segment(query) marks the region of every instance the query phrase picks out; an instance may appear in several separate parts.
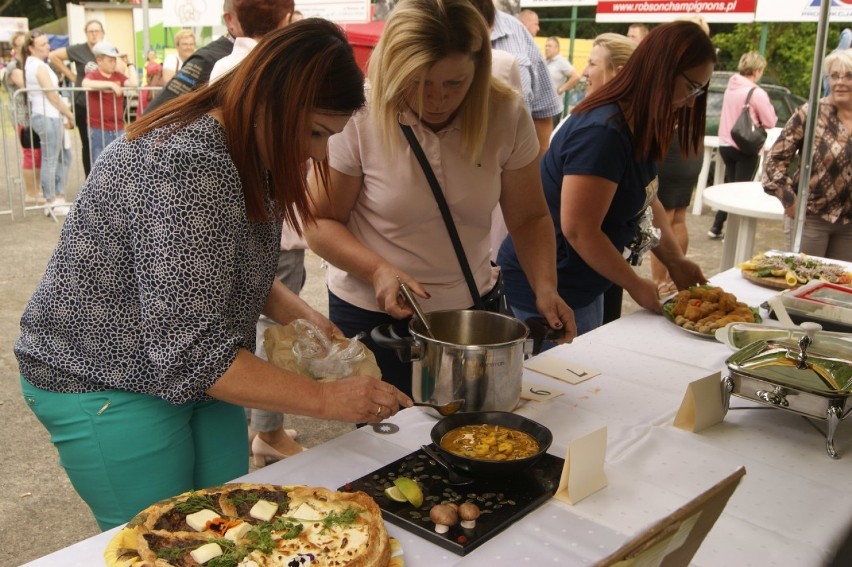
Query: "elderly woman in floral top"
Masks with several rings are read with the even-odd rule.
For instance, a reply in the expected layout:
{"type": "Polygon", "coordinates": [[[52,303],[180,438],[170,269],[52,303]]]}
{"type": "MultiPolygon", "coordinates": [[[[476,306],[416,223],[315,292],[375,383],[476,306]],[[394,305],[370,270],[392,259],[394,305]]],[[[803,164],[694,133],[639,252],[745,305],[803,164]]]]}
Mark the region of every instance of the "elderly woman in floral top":
{"type": "MultiPolygon", "coordinates": [[[[800,251],[807,254],[848,261],[852,261],[852,52],[846,50],[833,53],[826,57],[824,65],[831,87],[830,95],[820,100],[816,127],[805,222],[803,228],[800,251]]],[[[796,111],[787,123],[767,158],[762,182],[765,191],[781,200],[787,216],[793,218],[797,209],[797,193],[800,171],[799,167],[790,175],[788,171],[792,158],[802,148],[808,105],[804,104],[796,111]]]]}

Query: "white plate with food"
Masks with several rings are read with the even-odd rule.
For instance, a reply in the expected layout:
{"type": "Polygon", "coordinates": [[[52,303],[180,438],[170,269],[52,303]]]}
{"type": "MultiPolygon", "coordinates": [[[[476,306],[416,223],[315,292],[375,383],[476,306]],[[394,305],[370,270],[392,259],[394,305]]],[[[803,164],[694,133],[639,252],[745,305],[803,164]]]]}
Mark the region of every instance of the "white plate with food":
{"type": "Polygon", "coordinates": [[[687,333],[704,338],[715,339],[716,330],[734,322],[759,323],[761,319],[757,307],[751,307],[740,301],[731,293],[725,292],[722,288],[711,286],[693,286],[676,294],[662,305],[663,314],[671,322],[687,333]]]}

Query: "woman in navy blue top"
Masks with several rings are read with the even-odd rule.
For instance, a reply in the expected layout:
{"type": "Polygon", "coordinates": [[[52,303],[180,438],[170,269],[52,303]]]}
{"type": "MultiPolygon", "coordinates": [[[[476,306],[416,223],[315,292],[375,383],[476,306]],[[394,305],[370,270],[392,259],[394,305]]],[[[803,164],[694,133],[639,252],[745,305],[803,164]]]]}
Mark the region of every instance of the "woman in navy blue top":
{"type": "MultiPolygon", "coordinates": [[[[637,275],[630,265],[637,265],[648,249],[667,267],[679,289],[706,281],[698,265],[686,259],[675,240],[661,204],[657,198],[657,163],[665,156],[677,126],[682,147],[695,154],[704,135],[707,87],[716,59],[715,50],[707,35],[695,23],[679,21],[655,27],[615,78],[586,98],[557,133],[541,163],[542,180],[557,239],[558,292],[574,310],[579,334],[602,325],[603,292],[614,283],[624,288],[641,307],[661,313],[655,283],[637,275]]],[[[523,319],[536,314],[534,296],[517,259],[511,238],[505,240],[497,257],[505,276],[507,296],[516,316],[523,319]]]]}

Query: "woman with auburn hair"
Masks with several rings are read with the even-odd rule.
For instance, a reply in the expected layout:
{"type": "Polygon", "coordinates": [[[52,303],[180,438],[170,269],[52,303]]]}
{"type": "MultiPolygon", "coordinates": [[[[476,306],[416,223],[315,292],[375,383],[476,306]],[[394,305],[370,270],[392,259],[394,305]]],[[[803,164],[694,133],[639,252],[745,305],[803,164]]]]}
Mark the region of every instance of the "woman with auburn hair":
{"type": "MultiPolygon", "coordinates": [[[[519,94],[492,77],[489,30],[483,17],[468,0],[404,0],[396,6],[371,57],[369,108],[357,114],[340,134],[329,141],[330,185],[321,182],[311,187],[317,225],[305,228],[309,246],[331,263],[328,274],[330,319],[347,334],[370,330],[379,325],[390,324],[403,334],[412,311],[399,294],[400,280],[413,290],[425,311],[469,308],[495,288],[499,272],[489,262],[491,213],[498,201],[533,284],[537,305],[552,327],[566,329],[568,341],[575,335],[572,312],[556,293],[553,237],[536,169],[538,146],[532,119],[519,94]],[[470,288],[423,169],[410,144],[420,146],[446,200],[474,280],[470,288]]],[[[411,365],[399,362],[392,351],[379,348],[368,338],[384,377],[405,392],[411,392],[411,365]]]]}
{"type": "MultiPolygon", "coordinates": [[[[637,265],[646,251],[651,250],[665,265],[680,288],[706,281],[698,266],[685,258],[676,242],[656,194],[657,182],[656,164],[665,156],[678,124],[681,146],[696,154],[703,137],[707,88],[716,58],[712,43],[699,27],[690,22],[675,22],[654,27],[619,73],[576,106],[567,122],[558,132],[541,164],[542,180],[557,240],[558,292],[574,310],[580,334],[600,326],[603,318],[603,293],[613,284],[623,287],[640,306],[658,313],[662,312],[653,281],[639,277],[630,265],[637,265]]],[[[530,299],[530,285],[518,260],[512,240],[505,240],[497,260],[505,272],[508,297],[518,318],[535,314],[535,305],[530,299]]]]}
{"type": "MultiPolygon", "coordinates": [[[[663,205],[673,232],[685,255],[688,249],[689,239],[688,227],[686,223],[687,209],[691,201],[703,163],[703,156],[699,153],[685,157],[676,138],[669,146],[669,150],[663,160],[658,165],[658,197],[663,205]]],[[[677,287],[671,280],[665,266],[652,255],[651,260],[651,276],[657,286],[660,298],[666,298],[677,291],[677,287]]],[[[680,19],[696,23],[709,37],[710,29],[704,18],[697,13],[680,19]]]]}
{"type": "Polygon", "coordinates": [[[363,78],[341,29],[316,17],[268,34],[235,72],[213,84],[161,106],[130,126],[128,134],[105,149],[82,189],[45,274],[22,317],[20,337],[15,346],[26,402],[49,432],[74,487],[91,508],[102,530],[119,525],[155,501],[190,490],[223,483],[248,472],[245,406],[351,422],[379,422],[411,401],[390,385],[362,375],[323,384],[275,367],[254,355],[256,323],[261,312],[283,325],[296,318],[308,319],[332,334],[337,329],[274,277],[283,219],[293,222],[297,211],[310,224],[305,169],[307,158],[313,159],[320,176],[327,177],[326,143],[364,103],[363,78]]]}

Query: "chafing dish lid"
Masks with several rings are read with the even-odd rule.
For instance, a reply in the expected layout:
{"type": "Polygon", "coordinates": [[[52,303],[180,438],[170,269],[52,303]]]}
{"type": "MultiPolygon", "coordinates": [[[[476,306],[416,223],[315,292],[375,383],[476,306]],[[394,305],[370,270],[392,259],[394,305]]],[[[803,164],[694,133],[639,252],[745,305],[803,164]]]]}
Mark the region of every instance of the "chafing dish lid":
{"type": "Polygon", "coordinates": [[[779,385],[819,393],[829,393],[845,395],[852,395],[852,347],[845,341],[834,341],[818,340],[805,348],[805,354],[803,358],[800,342],[789,338],[771,338],[763,340],[759,340],[743,348],[727,359],[726,364],[731,371],[779,385]]]}

